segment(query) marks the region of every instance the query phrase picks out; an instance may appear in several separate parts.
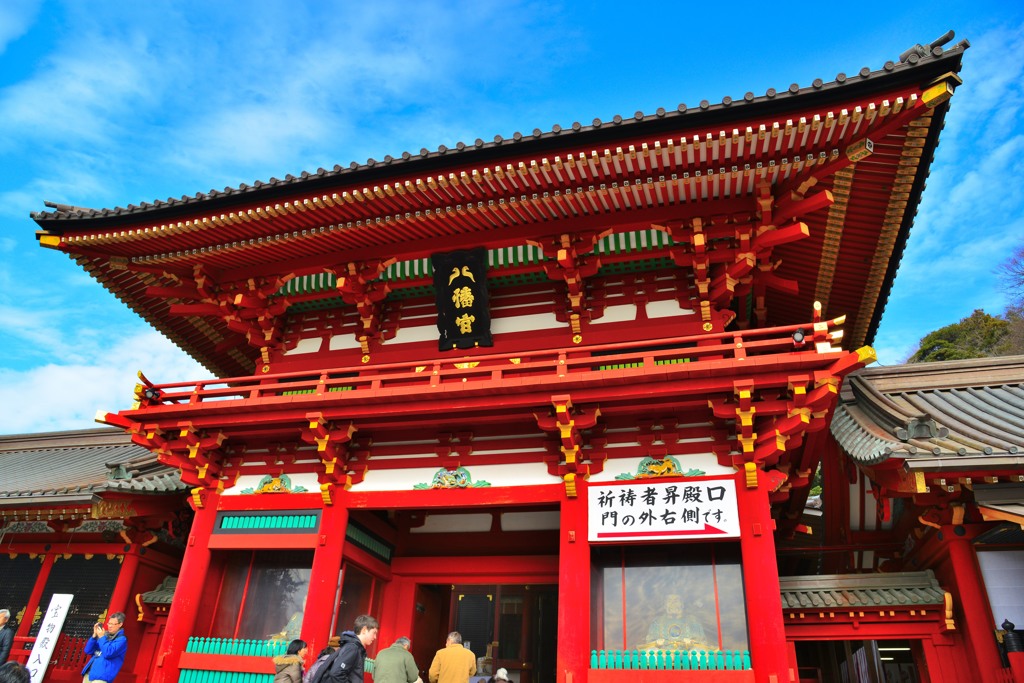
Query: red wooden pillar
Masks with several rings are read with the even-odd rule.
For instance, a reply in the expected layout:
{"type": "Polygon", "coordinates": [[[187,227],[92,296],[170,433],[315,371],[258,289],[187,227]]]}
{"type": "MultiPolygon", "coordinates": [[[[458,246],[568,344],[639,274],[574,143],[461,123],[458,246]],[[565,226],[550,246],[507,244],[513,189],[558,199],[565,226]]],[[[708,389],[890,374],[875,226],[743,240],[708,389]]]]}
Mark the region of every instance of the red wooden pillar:
{"type": "Polygon", "coordinates": [[[384,585],[383,590],[381,614],[377,616],[381,624],[380,635],[378,639],[378,651],[389,646],[397,637],[404,636],[412,638],[414,627],[416,584],[413,579],[406,577],[393,576],[391,581],[384,585]]]}
{"type": "Polygon", "coordinates": [[[577,478],[577,497],[563,499],[560,509],[559,574],[558,603],[557,683],[586,683],[590,656],[590,622],[591,586],[590,553],[588,538],[587,497],[588,484],[577,478]]]}
{"type": "Polygon", "coordinates": [[[334,504],[323,507],[320,526],[319,545],[315,550],[301,631],[303,639],[307,642],[311,657],[315,657],[328,643],[335,611],[338,605],[338,589],[348,518],[348,510],[343,503],[344,497],[336,493],[334,504]]]}
{"type": "Polygon", "coordinates": [[[38,608],[43,592],[56,557],[55,553],[47,553],[44,557],[32,591],[27,602],[25,612],[19,625],[15,637],[27,637],[32,625],[35,613],[38,608]]]}
{"type": "Polygon", "coordinates": [[[1024,683],[1024,652],[1008,652],[1007,654],[1014,683],[1024,683]]]}
{"type": "Polygon", "coordinates": [[[921,666],[918,658],[915,654],[914,660],[918,665],[919,674],[922,680],[927,680],[933,683],[944,683],[943,672],[944,668],[936,644],[930,639],[926,638],[921,641],[921,658],[925,666],[921,666]]]}
{"type": "Polygon", "coordinates": [[[984,583],[973,545],[964,526],[942,526],[941,532],[949,554],[953,578],[963,615],[965,635],[977,664],[976,676],[979,683],[997,683],[1003,680],[1002,665],[994,633],[995,626],[988,608],[988,598],[984,587],[984,583]]]}
{"type": "MultiPolygon", "coordinates": [[[[850,500],[850,483],[844,468],[846,457],[834,439],[828,438],[825,442],[824,454],[821,460],[823,490],[828,491],[828,503],[824,509],[824,545],[829,546],[847,545],[848,539],[850,500]]],[[[823,568],[825,573],[846,573],[849,569],[849,553],[827,553],[823,559],[823,568]]]]}
{"type": "Polygon", "coordinates": [[[131,589],[134,584],[140,560],[140,545],[132,543],[124,554],[120,571],[108,604],[107,615],[117,611],[127,613],[129,604],[131,600],[131,589]]]}
{"type": "Polygon", "coordinates": [[[924,666],[915,652],[914,661],[920,673],[921,680],[933,683],[957,683],[978,680],[976,671],[971,663],[964,655],[964,646],[961,640],[947,634],[930,639],[926,638],[921,641],[921,647],[924,666]]]}
{"type": "Polygon", "coordinates": [[[738,510],[741,532],[740,536],[751,659],[757,683],[789,683],[790,675],[774,538],[775,523],[772,517],[763,472],[750,464],[751,471],[737,473],[738,510]],[[747,483],[748,475],[757,484],[751,488],[747,483]]]}
{"type": "Polygon", "coordinates": [[[179,573],[174,596],[160,648],[156,655],[153,683],[177,683],[179,676],[178,661],[187,644],[188,638],[192,635],[198,613],[201,607],[201,598],[211,559],[208,543],[214,529],[220,495],[214,491],[204,490],[199,494],[201,508],[197,503],[194,496],[189,499],[195,513],[184,556],[179,573]]]}

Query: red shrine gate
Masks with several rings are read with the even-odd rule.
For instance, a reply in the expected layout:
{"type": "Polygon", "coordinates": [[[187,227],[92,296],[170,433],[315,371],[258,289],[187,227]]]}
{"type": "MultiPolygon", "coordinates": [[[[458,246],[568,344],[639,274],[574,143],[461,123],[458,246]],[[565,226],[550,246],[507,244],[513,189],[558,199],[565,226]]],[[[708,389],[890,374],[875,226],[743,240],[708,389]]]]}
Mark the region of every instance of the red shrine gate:
{"type": "Polygon", "coordinates": [[[195,515],[166,626],[148,677],[159,682],[270,670],[267,658],[251,656],[252,641],[306,639],[313,654],[362,611],[380,617],[382,643],[410,633],[421,668],[449,628],[463,629],[483,669],[505,666],[518,683],[612,683],[630,680],[791,682],[800,663],[788,646],[776,541],[808,530],[800,519],[812,477],[831,439],[827,430],[844,376],[874,359],[869,346],[916,207],[959,70],[963,44],[830,83],[669,111],[447,148],[129,209],[86,211],[60,206],[36,216],[42,245],[64,251],[223,379],[197,382],[140,383],[133,408],[101,416],[179,471],[195,515]]]}

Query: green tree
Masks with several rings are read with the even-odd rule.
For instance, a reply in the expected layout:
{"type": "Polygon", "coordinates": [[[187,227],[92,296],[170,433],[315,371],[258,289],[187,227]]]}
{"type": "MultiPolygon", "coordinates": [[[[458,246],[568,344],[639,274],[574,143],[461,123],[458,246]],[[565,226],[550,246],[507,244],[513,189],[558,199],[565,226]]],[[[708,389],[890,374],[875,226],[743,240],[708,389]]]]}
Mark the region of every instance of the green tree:
{"type": "Polygon", "coordinates": [[[979,309],[957,323],[945,326],[930,333],[921,339],[918,350],[908,359],[908,363],[954,360],[1009,355],[1024,353],[1024,309],[1014,308],[1008,310],[1004,317],[990,315],[979,309]]]}

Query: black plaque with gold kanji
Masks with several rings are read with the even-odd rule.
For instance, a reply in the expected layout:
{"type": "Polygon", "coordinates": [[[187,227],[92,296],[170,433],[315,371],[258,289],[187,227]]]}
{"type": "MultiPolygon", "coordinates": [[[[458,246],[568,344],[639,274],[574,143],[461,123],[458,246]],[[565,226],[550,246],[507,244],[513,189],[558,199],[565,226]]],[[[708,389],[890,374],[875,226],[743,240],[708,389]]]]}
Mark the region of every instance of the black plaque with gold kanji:
{"type": "Polygon", "coordinates": [[[455,348],[464,349],[479,346],[493,346],[490,328],[490,314],[486,279],[487,271],[487,251],[480,248],[431,255],[438,317],[437,324],[439,331],[439,350],[446,351],[455,348]]]}

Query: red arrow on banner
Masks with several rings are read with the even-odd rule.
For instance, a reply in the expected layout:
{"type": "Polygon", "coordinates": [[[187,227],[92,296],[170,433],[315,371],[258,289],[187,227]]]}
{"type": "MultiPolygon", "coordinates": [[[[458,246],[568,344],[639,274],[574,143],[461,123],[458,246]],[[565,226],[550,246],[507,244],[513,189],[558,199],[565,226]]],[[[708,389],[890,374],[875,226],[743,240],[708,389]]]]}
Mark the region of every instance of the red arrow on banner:
{"type": "Polygon", "coordinates": [[[597,538],[625,538],[636,537],[634,538],[657,536],[663,537],[668,536],[701,536],[728,535],[727,531],[718,528],[706,523],[703,529],[668,531],[647,531],[625,532],[597,532],[597,538]]]}

